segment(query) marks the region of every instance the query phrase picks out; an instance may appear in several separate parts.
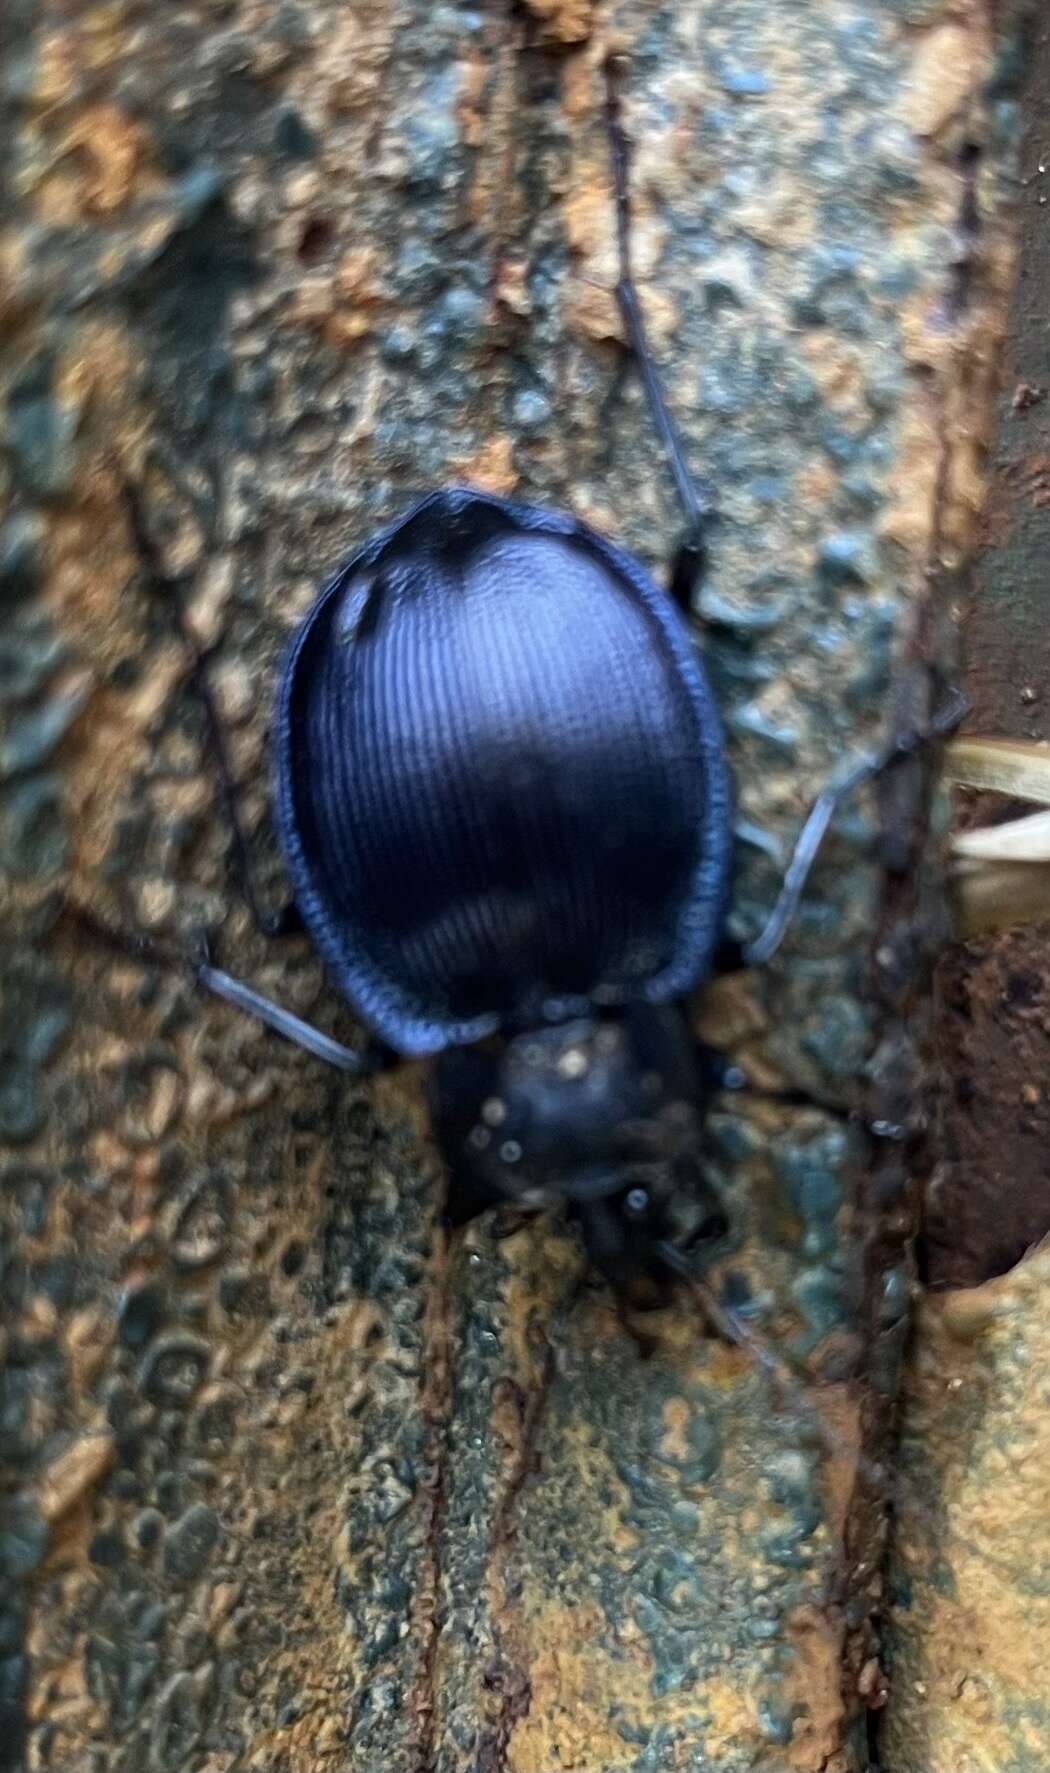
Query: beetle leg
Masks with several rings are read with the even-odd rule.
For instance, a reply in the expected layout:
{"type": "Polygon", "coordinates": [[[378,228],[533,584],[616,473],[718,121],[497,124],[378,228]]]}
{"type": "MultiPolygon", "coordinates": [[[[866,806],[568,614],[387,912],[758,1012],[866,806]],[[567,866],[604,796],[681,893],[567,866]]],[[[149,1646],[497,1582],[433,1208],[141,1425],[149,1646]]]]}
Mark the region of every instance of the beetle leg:
{"type": "Polygon", "coordinates": [[[813,1109],[841,1122],[861,1127],[870,1137],[898,1142],[904,1140],[912,1129],[886,1119],[868,1119],[861,1109],[819,1094],[804,1086],[788,1085],[770,1087],[755,1083],[742,1066],[705,1042],[696,1042],[696,1054],[705,1093],[749,1094],[764,1101],[787,1106],[813,1109]]]}
{"type": "Polygon", "coordinates": [[[237,886],[259,931],[270,938],[295,933],[303,926],[294,902],[273,913],[267,910],[258,898],[253,880],[247,836],[240,812],[236,785],[224,732],[207,671],[211,653],[199,644],[186,617],[184,597],[189,577],[167,571],[147,521],[140,489],[121,474],[120,486],[130,531],[150,592],[160,595],[170,613],[175,632],[189,660],[191,681],[204,713],[210,748],[218,781],[220,799],[232,839],[232,870],[237,886]]]}
{"type": "Polygon", "coordinates": [[[741,949],[741,964],[747,968],[765,964],[778,949],[797,911],[807,881],[833,816],[844,801],[864,784],[875,779],[928,743],[942,739],[957,727],[966,709],[965,698],[954,694],[946,708],[923,727],[902,732],[875,755],[861,761],[837,783],[826,786],[818,796],[798,836],[777,900],[761,933],[741,949]]]}
{"type": "Polygon", "coordinates": [[[700,1040],[695,1045],[695,1054],[702,1081],[704,1093],[737,1092],[751,1087],[750,1080],[742,1068],[717,1049],[700,1040]]]}
{"type": "Polygon", "coordinates": [[[631,255],[628,141],[621,123],[619,84],[613,55],[605,63],[606,93],[606,126],[609,140],[617,234],[619,268],[615,294],[630,349],[636,361],[652,419],[674,481],[686,521],[686,533],[675,554],[670,575],[670,594],[688,613],[693,592],[703,572],[706,556],[706,537],[715,512],[712,488],[690,474],[682,441],[669,409],[662,380],[650,347],[633,272],[631,255]]]}
{"type": "Polygon", "coordinates": [[[679,542],[672,558],[668,584],[668,589],[672,598],[685,615],[693,614],[694,596],[704,576],[708,553],[706,541],[706,525],[702,525],[697,530],[687,532],[679,542]]]}
{"type": "Polygon", "coordinates": [[[847,1105],[819,1096],[804,1088],[793,1086],[766,1087],[755,1083],[744,1068],[726,1055],[702,1042],[696,1042],[696,1054],[705,1090],[714,1093],[735,1095],[746,1094],[788,1106],[811,1107],[837,1118],[850,1121],[858,1118],[847,1105]]]}
{"type": "Polygon", "coordinates": [[[326,1064],[355,1075],[368,1075],[386,1067],[391,1061],[387,1051],[376,1043],[368,1043],[363,1050],[351,1049],[240,981],[206,963],[198,963],[193,969],[195,983],[260,1021],[287,1040],[298,1045],[326,1064]]]}
{"type": "Polygon", "coordinates": [[[137,961],[164,967],[175,967],[190,974],[197,986],[248,1014],[325,1063],[352,1075],[369,1075],[396,1062],[396,1056],[374,1041],[357,1050],[344,1045],[246,984],[210,964],[208,958],[195,959],[152,938],[116,928],[82,905],[66,898],[62,907],[96,938],[137,961]]]}
{"type": "Polygon", "coordinates": [[[506,1196],[495,1190],[486,1190],[470,1177],[454,1172],[449,1175],[444,1208],[444,1217],[451,1228],[456,1229],[465,1225],[492,1207],[506,1204],[506,1196]]]}

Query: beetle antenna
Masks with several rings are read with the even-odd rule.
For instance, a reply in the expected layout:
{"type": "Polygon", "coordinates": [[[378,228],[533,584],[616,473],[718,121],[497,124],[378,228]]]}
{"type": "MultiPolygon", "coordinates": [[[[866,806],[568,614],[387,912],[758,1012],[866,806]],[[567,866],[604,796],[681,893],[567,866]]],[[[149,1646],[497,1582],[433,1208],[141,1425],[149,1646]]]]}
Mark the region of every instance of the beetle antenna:
{"type": "Polygon", "coordinates": [[[662,381],[648,339],[632,266],[628,141],[622,125],[617,56],[609,56],[605,63],[606,113],[615,206],[619,268],[615,294],[631,350],[638,367],[652,419],[669,466],[686,520],[686,531],[674,558],[671,576],[671,595],[688,612],[692,593],[703,572],[707,554],[707,534],[716,510],[711,486],[691,475],[681,438],[669,408],[662,381]]]}
{"type": "Polygon", "coordinates": [[[97,940],[140,963],[184,971],[203,989],[252,1017],[323,1062],[352,1075],[368,1075],[381,1068],[385,1061],[382,1048],[374,1047],[359,1053],[339,1042],[204,959],[196,960],[161,940],[115,927],[87,907],[66,897],[62,908],[97,940]]]}

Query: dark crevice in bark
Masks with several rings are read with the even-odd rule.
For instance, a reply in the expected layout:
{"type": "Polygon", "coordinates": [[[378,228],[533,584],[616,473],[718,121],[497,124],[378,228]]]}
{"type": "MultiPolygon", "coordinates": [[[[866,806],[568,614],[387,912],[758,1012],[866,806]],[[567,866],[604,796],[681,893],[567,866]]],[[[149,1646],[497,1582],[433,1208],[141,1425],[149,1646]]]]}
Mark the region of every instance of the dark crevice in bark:
{"type": "Polygon", "coordinates": [[[420,1574],[421,1594],[414,1609],[421,1626],[423,1639],[415,1704],[419,1720],[419,1740],[416,1773],[436,1773],[438,1688],[437,1667],[441,1630],[442,1544],[448,1508],[449,1442],[451,1427],[450,1320],[447,1239],[442,1234],[435,1260],[435,1281],[424,1344],[426,1365],[423,1406],[429,1453],[424,1528],[423,1568],[420,1574]]]}

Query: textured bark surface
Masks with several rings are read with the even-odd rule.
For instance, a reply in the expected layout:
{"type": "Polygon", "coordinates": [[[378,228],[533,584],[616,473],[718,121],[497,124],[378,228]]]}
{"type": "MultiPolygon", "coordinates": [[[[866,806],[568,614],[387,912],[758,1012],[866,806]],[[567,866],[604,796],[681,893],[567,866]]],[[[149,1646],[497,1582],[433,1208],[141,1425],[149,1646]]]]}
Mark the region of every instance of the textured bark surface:
{"type": "Polygon", "coordinates": [[[907,1480],[890,1564],[892,1609],[887,1640],[893,1667],[893,1697],[882,1735],[884,1765],[897,1773],[952,1769],[959,1773],[1001,1773],[1046,1767],[1050,1754],[1050,1708],[1047,1701],[1045,1646],[1050,1628],[1050,1550],[1046,1539],[1050,1503],[1050,1419],[1047,1390],[1050,1338],[1046,1303],[1050,1281],[1050,1252],[1045,1248],[985,1286],[926,1297],[918,1315],[915,1353],[905,1387],[901,1469],[907,1480]],[[932,1513],[907,1500],[920,1494],[935,1501],[932,1513]]]}
{"type": "MultiPolygon", "coordinates": [[[[928,1279],[932,1285],[970,1286],[1002,1272],[1050,1230],[1050,1095],[1044,1085],[1050,1063],[1050,1010],[1045,926],[959,946],[938,968],[940,1066],[951,1087],[944,1119],[944,1160],[927,1212],[928,1279]]],[[[1050,259],[1050,24],[1044,18],[1033,35],[1031,74],[1025,93],[1020,217],[1021,251],[1005,350],[996,439],[980,561],[962,630],[971,731],[1033,740],[1047,737],[1050,652],[1046,563],[1050,553],[1050,337],[1046,322],[1050,259]]],[[[972,795],[963,818],[1003,818],[1003,802],[972,795]]]]}
{"type": "MultiPolygon", "coordinates": [[[[891,1553],[886,1642],[892,1692],[880,1738],[885,1765],[896,1773],[997,1773],[1050,1766],[1050,1729],[1045,1660],[1050,1582],[1047,1412],[1049,1257],[1044,1241],[1050,1226],[1046,1076],[1049,1033],[1045,926],[971,942],[948,953],[938,967],[938,1043],[945,1088],[943,1157],[927,1202],[924,1244],[929,1293],[919,1316],[904,1393],[899,1506],[891,1553]]],[[[1047,633],[1045,564],[1050,537],[1050,356],[1045,318],[1050,262],[1048,146],[1050,142],[1050,25],[1040,20],[1025,99],[1020,265],[1007,345],[983,552],[963,631],[972,730],[1036,739],[1046,734],[1047,633]]],[[[1002,804],[974,798],[963,816],[1002,817],[1002,804]]]]}
{"type": "MultiPolygon", "coordinates": [[[[1021,12],[973,0],[735,0],[484,8],[410,0],[201,0],[181,8],[21,1],[5,13],[4,446],[12,510],[2,534],[4,971],[5,1302],[2,1760],[79,1773],[253,1769],[409,1773],[858,1768],[865,1761],[865,1703],[878,1701],[879,1502],[857,1483],[852,1446],[888,1414],[907,1299],[907,1159],[833,1118],[750,1105],[713,1117],[710,1150],[735,1220],[734,1250],[719,1279],[791,1361],[808,1361],[838,1456],[803,1403],[707,1334],[688,1300],[652,1317],[640,1347],[559,1226],[481,1223],[446,1243],[416,1071],[354,1088],[166,974],[100,954],[57,915],[60,883],[115,918],[188,942],[207,929],[227,967],[346,1033],[305,944],[264,945],[230,896],[202,729],[167,613],[144,594],[118,496],[121,472],[140,477],[172,564],[198,569],[192,617],[209,643],[261,867],[280,896],[267,815],[265,748],[271,674],[281,641],[325,570],[418,490],[453,478],[569,506],[661,568],[677,523],[637,386],[619,351],[599,67],[610,45],[627,50],[639,269],[651,328],[695,462],[717,484],[723,517],[701,609],[740,788],[739,927],[755,927],[803,808],[833,765],[925,700],[944,645],[935,594],[973,539],[1008,276],[1021,12]]],[[[921,780],[899,781],[877,849],[871,809],[856,808],[828,852],[782,964],[708,1003],[707,1026],[754,1068],[850,1100],[868,1069],[878,1113],[907,1117],[939,903],[935,871],[912,867],[926,839],[921,780]]]]}

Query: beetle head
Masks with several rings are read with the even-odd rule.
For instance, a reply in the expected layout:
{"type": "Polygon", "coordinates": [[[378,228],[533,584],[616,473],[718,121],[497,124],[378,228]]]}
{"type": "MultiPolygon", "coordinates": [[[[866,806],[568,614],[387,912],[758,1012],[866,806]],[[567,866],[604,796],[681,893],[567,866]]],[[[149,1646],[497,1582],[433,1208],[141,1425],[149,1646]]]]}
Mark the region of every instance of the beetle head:
{"type": "Polygon", "coordinates": [[[619,1293],[637,1304],[661,1303],[671,1275],[728,1230],[722,1205],[702,1168],[704,1085],[684,1018],[676,1009],[638,1006],[610,1019],[587,1018],[516,1035],[483,1047],[451,1050],[438,1061],[434,1081],[435,1128],[452,1176],[450,1203],[453,1218],[462,1220],[500,1200],[538,1209],[562,1201],[580,1225],[590,1259],[619,1293]]]}

